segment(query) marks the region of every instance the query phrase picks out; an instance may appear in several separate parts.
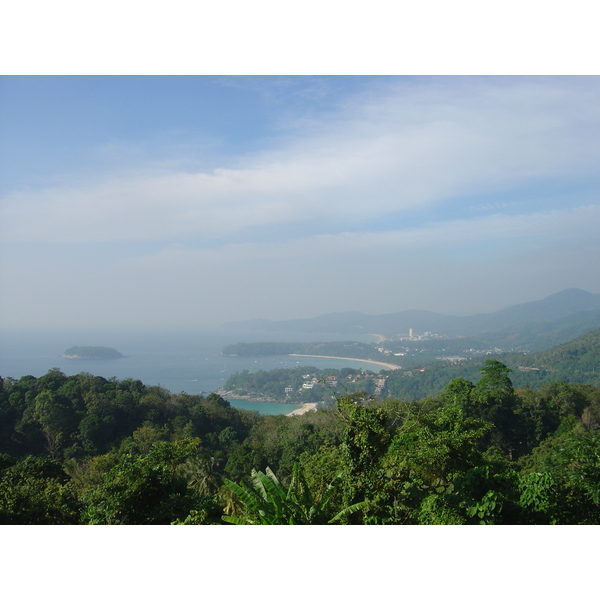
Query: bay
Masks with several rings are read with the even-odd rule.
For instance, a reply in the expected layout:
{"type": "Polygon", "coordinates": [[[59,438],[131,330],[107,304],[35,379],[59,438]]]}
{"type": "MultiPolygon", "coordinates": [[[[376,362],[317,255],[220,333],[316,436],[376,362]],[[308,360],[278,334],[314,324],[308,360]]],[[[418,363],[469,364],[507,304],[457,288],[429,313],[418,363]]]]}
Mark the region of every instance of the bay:
{"type": "MultiPolygon", "coordinates": [[[[40,377],[53,368],[58,368],[68,376],[86,372],[107,378],[138,379],[147,385],[160,385],[173,393],[206,394],[219,390],[233,373],[246,369],[251,372],[310,365],[319,368],[365,368],[365,363],[351,360],[289,356],[245,357],[224,357],[219,354],[225,345],[242,341],[339,341],[351,339],[347,336],[313,333],[309,335],[236,331],[220,328],[180,332],[86,331],[26,332],[19,331],[3,332],[0,347],[0,376],[17,379],[25,375],[40,377]],[[117,349],[125,357],[117,360],[81,360],[60,358],[61,354],[70,346],[105,346],[117,349]]],[[[227,399],[234,408],[257,411],[263,414],[288,414],[301,406],[296,404],[286,404],[227,399]]],[[[357,341],[372,341],[370,337],[358,335],[351,338],[357,341]]],[[[379,370],[373,364],[368,369],[379,370]]]]}

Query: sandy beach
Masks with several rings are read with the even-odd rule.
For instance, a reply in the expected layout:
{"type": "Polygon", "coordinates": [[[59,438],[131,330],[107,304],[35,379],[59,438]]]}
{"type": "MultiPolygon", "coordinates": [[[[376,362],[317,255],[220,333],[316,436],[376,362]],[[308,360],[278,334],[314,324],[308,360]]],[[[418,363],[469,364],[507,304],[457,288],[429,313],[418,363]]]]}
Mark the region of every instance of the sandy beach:
{"type": "Polygon", "coordinates": [[[304,403],[302,407],[286,415],[287,416],[293,416],[305,414],[305,413],[318,410],[317,409],[317,403],[304,403]]]}
{"type": "Polygon", "coordinates": [[[398,365],[367,359],[361,359],[349,357],[328,356],[316,355],[290,354],[289,356],[309,357],[318,358],[337,359],[368,363],[371,364],[381,366],[391,370],[403,369],[398,365]]]}
{"type": "Polygon", "coordinates": [[[380,334],[372,333],[367,334],[373,336],[377,338],[377,343],[381,343],[387,340],[388,339],[384,336],[380,334]]]}

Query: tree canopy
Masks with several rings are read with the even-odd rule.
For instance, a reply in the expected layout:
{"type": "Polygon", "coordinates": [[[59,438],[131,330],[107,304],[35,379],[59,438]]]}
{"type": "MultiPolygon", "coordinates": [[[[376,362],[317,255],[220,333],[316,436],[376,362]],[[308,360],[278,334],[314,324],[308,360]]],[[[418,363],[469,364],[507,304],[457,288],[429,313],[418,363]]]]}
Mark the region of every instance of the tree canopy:
{"type": "Polygon", "coordinates": [[[333,391],[328,407],[296,417],[272,416],[234,409],[216,393],[206,397],[178,394],[131,379],[107,379],[84,373],[68,377],[56,368],[41,377],[4,378],[0,384],[0,524],[20,524],[586,524],[597,523],[600,517],[600,390],[594,386],[551,381],[537,389],[513,386],[511,368],[494,358],[485,362],[475,383],[461,376],[450,379],[440,393],[417,401],[376,397],[365,391],[333,391]]]}

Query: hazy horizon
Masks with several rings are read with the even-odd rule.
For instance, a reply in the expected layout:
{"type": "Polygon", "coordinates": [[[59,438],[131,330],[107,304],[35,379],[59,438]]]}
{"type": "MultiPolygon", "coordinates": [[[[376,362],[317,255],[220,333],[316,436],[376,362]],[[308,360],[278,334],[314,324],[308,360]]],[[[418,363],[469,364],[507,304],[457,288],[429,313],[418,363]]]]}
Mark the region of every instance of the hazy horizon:
{"type": "Polygon", "coordinates": [[[597,262],[600,257],[600,201],[598,194],[600,151],[600,78],[596,77],[389,77],[373,76],[5,77],[0,77],[0,257],[3,279],[0,301],[1,326],[25,330],[184,330],[252,319],[286,320],[352,311],[379,315],[415,309],[458,315],[485,313],[540,299],[572,287],[600,294],[597,262]]]}

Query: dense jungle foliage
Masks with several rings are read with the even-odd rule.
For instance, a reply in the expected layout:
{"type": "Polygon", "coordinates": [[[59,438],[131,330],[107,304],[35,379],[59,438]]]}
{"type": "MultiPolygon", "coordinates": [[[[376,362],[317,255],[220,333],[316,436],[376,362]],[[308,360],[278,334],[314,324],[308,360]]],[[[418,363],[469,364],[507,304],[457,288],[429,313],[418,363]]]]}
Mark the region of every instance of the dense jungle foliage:
{"type": "Polygon", "coordinates": [[[594,524],[600,520],[600,389],[589,385],[551,382],[537,390],[513,387],[510,369],[496,360],[486,361],[477,384],[461,377],[450,380],[441,393],[416,402],[390,398],[378,400],[360,392],[336,398],[333,408],[293,417],[264,415],[234,409],[218,395],[200,396],[177,394],[133,380],[104,379],[84,372],[70,377],[55,368],[43,376],[0,379],[0,524],[219,524],[234,523],[295,524],[594,524]]]}

